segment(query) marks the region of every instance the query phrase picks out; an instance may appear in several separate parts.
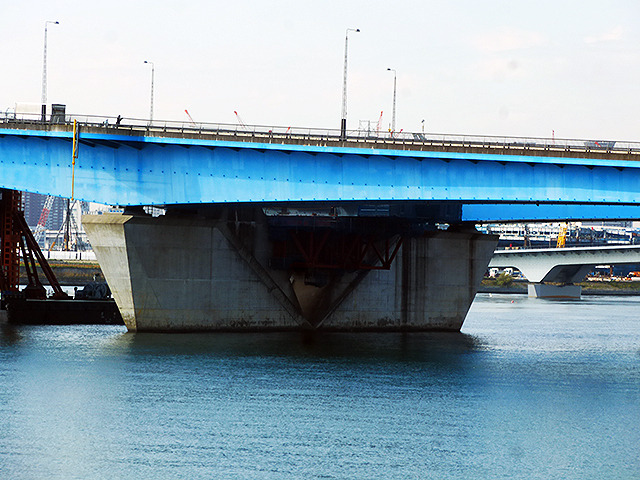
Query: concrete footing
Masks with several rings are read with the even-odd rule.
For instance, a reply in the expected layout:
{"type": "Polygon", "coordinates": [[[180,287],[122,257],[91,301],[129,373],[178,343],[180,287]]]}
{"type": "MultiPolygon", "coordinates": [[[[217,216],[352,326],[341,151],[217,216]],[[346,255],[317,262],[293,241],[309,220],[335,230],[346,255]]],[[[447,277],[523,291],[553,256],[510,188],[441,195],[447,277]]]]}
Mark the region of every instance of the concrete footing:
{"type": "Polygon", "coordinates": [[[84,226],[126,325],[130,331],[183,331],[206,330],[230,331],[307,330],[374,330],[385,331],[440,330],[459,331],[497,243],[497,237],[471,232],[435,231],[405,238],[389,270],[321,271],[323,281],[317,281],[317,272],[271,268],[273,252],[266,215],[258,207],[250,218],[239,222],[230,209],[219,217],[210,219],[164,216],[159,217],[107,214],[82,217],[84,226]]]}
{"type": "Polygon", "coordinates": [[[528,284],[528,296],[538,298],[581,298],[581,286],[577,285],[554,285],[539,283],[528,284]]]}

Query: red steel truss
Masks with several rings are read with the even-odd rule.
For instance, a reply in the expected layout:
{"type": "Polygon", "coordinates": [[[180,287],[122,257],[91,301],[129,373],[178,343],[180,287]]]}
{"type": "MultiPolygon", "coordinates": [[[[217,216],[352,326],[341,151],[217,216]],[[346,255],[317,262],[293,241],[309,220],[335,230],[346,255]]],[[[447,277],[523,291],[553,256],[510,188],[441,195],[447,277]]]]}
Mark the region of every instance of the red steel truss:
{"type": "Polygon", "coordinates": [[[3,293],[18,293],[19,285],[20,252],[23,259],[28,281],[28,285],[23,292],[27,298],[46,298],[46,291],[38,276],[37,263],[54,291],[53,298],[58,299],[70,298],[63,291],[53,271],[49,265],[25,220],[21,205],[21,192],[5,189],[0,189],[1,198],[0,203],[0,260],[0,288],[3,293]]]}
{"type": "Polygon", "coordinates": [[[362,270],[389,270],[402,244],[402,235],[397,235],[390,238],[379,238],[375,236],[355,233],[343,234],[328,230],[319,230],[305,231],[291,230],[289,234],[291,242],[282,241],[273,247],[279,257],[287,257],[292,260],[286,263],[293,269],[340,269],[349,271],[362,270]]]}

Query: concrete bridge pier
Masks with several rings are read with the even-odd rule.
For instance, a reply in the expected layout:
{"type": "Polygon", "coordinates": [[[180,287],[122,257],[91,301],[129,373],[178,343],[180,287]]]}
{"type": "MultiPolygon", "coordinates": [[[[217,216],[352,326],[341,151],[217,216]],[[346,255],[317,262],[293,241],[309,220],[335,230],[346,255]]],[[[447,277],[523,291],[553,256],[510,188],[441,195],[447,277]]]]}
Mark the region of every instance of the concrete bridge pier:
{"type": "MultiPolygon", "coordinates": [[[[533,281],[528,284],[528,296],[536,298],[559,298],[580,299],[582,287],[576,284],[583,280],[587,274],[591,271],[594,266],[589,264],[579,265],[555,265],[546,273],[541,281],[533,281]]],[[[536,279],[535,275],[527,270],[532,279],[536,279]]]]}
{"type": "Polygon", "coordinates": [[[570,284],[560,285],[556,285],[541,283],[528,283],[528,296],[536,298],[572,298],[577,299],[581,298],[581,291],[582,287],[579,285],[570,284]]]}
{"type": "MultiPolygon", "coordinates": [[[[361,251],[361,267],[337,268],[328,261],[340,253],[341,231],[314,227],[323,240],[322,247],[304,263],[300,251],[283,257],[282,250],[301,243],[291,240],[296,229],[274,231],[269,219],[258,206],[239,209],[220,207],[214,214],[163,216],[116,214],[91,215],[83,217],[83,224],[129,331],[259,331],[282,330],[401,331],[439,330],[459,331],[497,243],[497,237],[472,231],[430,231],[418,234],[379,234],[379,243],[361,251]],[[382,265],[378,258],[388,240],[397,246],[386,265],[382,265]]],[[[384,229],[385,219],[376,219],[371,225],[384,229]]]]}

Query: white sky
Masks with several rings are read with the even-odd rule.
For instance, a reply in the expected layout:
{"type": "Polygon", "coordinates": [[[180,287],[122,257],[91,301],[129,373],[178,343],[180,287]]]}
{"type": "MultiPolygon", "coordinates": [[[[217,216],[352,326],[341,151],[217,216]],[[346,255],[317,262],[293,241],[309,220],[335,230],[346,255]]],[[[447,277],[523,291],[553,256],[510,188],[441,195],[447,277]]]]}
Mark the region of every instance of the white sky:
{"type": "Polygon", "coordinates": [[[40,102],[45,19],[61,21],[48,27],[48,102],[67,104],[67,113],[149,118],[150,69],[143,60],[155,62],[154,119],[186,120],[185,108],[196,121],[236,123],[235,109],[247,124],[340,128],[345,28],[351,27],[363,30],[349,35],[349,81],[348,128],[357,128],[360,119],[376,123],[381,110],[385,129],[391,122],[393,76],[387,66],[398,71],[397,129],[420,131],[423,118],[426,132],[550,137],[606,139],[640,141],[640,3],[636,0],[497,0],[303,1],[270,0],[262,2],[236,1],[92,0],[0,0],[0,66],[0,112],[19,102],[40,102]]]}

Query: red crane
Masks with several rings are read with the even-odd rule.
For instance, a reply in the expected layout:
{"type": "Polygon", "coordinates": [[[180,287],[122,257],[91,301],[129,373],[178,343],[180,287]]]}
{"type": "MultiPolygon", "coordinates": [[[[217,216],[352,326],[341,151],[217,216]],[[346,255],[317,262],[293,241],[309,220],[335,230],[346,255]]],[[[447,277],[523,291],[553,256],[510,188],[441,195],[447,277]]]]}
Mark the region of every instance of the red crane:
{"type": "Polygon", "coordinates": [[[381,111],[380,115],[376,128],[376,134],[378,135],[380,131],[382,119],[383,113],[383,111],[381,111]]]}
{"type": "Polygon", "coordinates": [[[53,203],[55,198],[49,194],[46,199],[44,203],[43,208],[38,221],[35,229],[34,234],[35,239],[38,244],[40,243],[46,231],[46,223],[53,203]]]}

